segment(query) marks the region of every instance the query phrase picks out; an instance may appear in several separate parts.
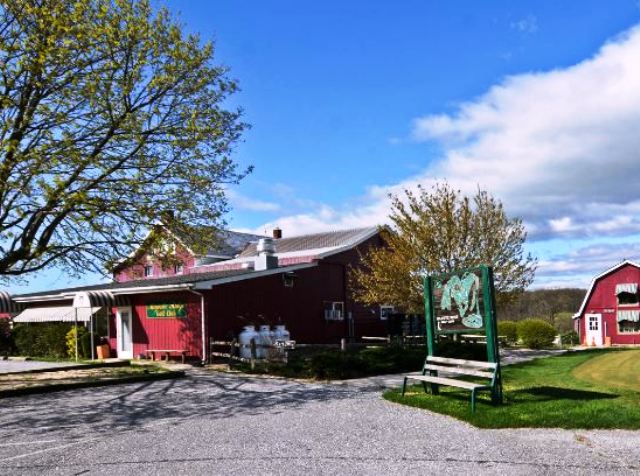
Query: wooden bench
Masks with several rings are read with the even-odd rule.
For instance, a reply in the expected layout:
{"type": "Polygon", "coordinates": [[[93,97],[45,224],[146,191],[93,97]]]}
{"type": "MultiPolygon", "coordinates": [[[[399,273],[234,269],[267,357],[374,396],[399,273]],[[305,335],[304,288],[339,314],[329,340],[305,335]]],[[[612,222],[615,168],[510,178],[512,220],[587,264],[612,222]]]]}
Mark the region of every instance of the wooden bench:
{"type": "Polygon", "coordinates": [[[441,357],[431,356],[427,356],[422,371],[422,375],[408,375],[404,377],[402,395],[404,396],[408,380],[415,380],[423,382],[423,387],[426,393],[426,389],[428,383],[433,394],[438,394],[438,389],[439,385],[451,386],[465,389],[471,392],[471,410],[475,413],[476,393],[484,390],[492,392],[492,396],[496,395],[498,380],[498,364],[494,363],[441,357]],[[485,379],[491,380],[489,383],[478,383],[465,380],[448,377],[442,377],[438,376],[438,372],[485,379]]]}
{"type": "Polygon", "coordinates": [[[170,355],[180,355],[182,360],[183,365],[185,363],[188,351],[183,349],[163,350],[155,349],[146,350],[147,357],[154,361],[156,360],[156,354],[159,354],[160,360],[164,354],[165,359],[168,363],[170,355]]]}

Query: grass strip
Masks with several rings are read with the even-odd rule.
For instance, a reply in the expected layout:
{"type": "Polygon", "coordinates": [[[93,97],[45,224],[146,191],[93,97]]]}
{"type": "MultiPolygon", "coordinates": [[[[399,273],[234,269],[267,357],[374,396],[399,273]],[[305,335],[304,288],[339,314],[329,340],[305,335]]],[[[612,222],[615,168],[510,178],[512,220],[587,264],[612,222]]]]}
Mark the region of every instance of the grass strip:
{"type": "Polygon", "coordinates": [[[476,413],[470,413],[469,392],[450,387],[440,387],[440,395],[425,394],[421,385],[411,386],[403,399],[400,389],[389,390],[383,394],[387,400],[452,416],[481,428],[509,428],[530,427],[598,429],[640,429],[640,388],[635,386],[620,387],[614,374],[609,380],[596,380],[584,377],[595,374],[598,368],[610,366],[609,359],[628,360],[623,353],[636,351],[612,350],[570,352],[562,355],[504,367],[502,371],[503,379],[504,403],[500,405],[491,405],[489,394],[480,394],[476,413]],[[580,367],[584,365],[589,367],[587,373],[580,367]]]}

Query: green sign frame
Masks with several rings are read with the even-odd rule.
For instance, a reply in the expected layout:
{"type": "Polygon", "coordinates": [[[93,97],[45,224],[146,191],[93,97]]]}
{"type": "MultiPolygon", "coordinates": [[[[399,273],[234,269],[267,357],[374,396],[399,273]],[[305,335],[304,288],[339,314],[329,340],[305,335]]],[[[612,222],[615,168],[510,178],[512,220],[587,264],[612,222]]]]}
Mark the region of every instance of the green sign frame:
{"type": "Polygon", "coordinates": [[[159,303],[155,304],[146,304],[146,317],[150,319],[164,319],[187,318],[187,313],[186,304],[182,303],[159,303]]]}
{"type": "Polygon", "coordinates": [[[483,264],[477,268],[456,270],[450,273],[427,276],[424,280],[424,294],[426,329],[426,340],[428,356],[437,356],[438,335],[467,334],[484,334],[486,338],[487,361],[498,364],[495,390],[491,397],[494,402],[502,402],[502,391],[494,282],[492,268],[483,264]]]}

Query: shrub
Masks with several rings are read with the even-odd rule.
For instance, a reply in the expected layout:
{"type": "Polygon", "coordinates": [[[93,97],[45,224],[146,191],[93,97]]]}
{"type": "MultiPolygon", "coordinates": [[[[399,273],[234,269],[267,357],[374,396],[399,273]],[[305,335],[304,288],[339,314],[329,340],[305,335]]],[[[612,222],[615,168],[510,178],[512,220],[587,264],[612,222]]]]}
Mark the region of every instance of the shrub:
{"type": "Polygon", "coordinates": [[[578,345],[579,343],[579,337],[576,331],[570,331],[565,333],[561,334],[561,339],[562,345],[578,345]]]}
{"type": "Polygon", "coordinates": [[[355,352],[325,351],[312,356],[309,363],[309,371],[312,377],[320,379],[346,379],[361,376],[366,369],[363,359],[355,352]]]}
{"type": "Polygon", "coordinates": [[[13,349],[13,337],[11,332],[9,319],[5,318],[0,318],[0,353],[5,354],[9,354],[13,349]]]}
{"type": "Polygon", "coordinates": [[[552,325],[545,321],[538,319],[529,319],[518,322],[517,327],[518,336],[525,346],[532,349],[538,349],[551,346],[552,345],[556,335],[556,330],[552,325]]]}
{"type": "Polygon", "coordinates": [[[25,356],[57,358],[67,358],[66,339],[66,335],[72,326],[71,324],[55,322],[55,323],[16,324],[13,332],[15,345],[19,354],[25,356]]]}
{"type": "MultiPolygon", "coordinates": [[[[78,326],[78,357],[82,359],[91,357],[91,351],[90,332],[83,326],[78,326]]],[[[67,355],[70,358],[75,358],[76,346],[75,342],[76,334],[76,329],[74,325],[67,333],[65,338],[67,355]]]]}
{"type": "Polygon", "coordinates": [[[517,326],[516,322],[510,321],[500,321],[497,323],[498,333],[499,336],[504,336],[506,341],[506,345],[512,345],[516,344],[518,339],[517,326]]]}
{"type": "Polygon", "coordinates": [[[569,312],[559,312],[554,317],[554,324],[557,331],[561,334],[569,333],[574,330],[574,325],[573,314],[569,312]]]}

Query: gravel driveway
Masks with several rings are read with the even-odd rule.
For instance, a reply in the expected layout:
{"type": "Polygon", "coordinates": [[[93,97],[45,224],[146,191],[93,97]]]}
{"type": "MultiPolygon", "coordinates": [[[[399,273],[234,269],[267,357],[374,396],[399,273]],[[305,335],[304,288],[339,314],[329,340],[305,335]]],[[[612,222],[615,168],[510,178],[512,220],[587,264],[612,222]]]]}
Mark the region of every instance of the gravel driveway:
{"type": "Polygon", "coordinates": [[[470,473],[483,474],[628,474],[640,471],[640,433],[627,431],[479,430],[448,417],[390,403],[381,399],[379,391],[364,390],[348,385],[309,384],[282,380],[253,378],[215,373],[197,369],[187,379],[71,391],[0,400],[0,465],[3,474],[302,474],[470,473]]]}
{"type": "Polygon", "coordinates": [[[52,362],[16,360],[0,360],[0,374],[45,369],[77,365],[75,362],[52,362]]]}

